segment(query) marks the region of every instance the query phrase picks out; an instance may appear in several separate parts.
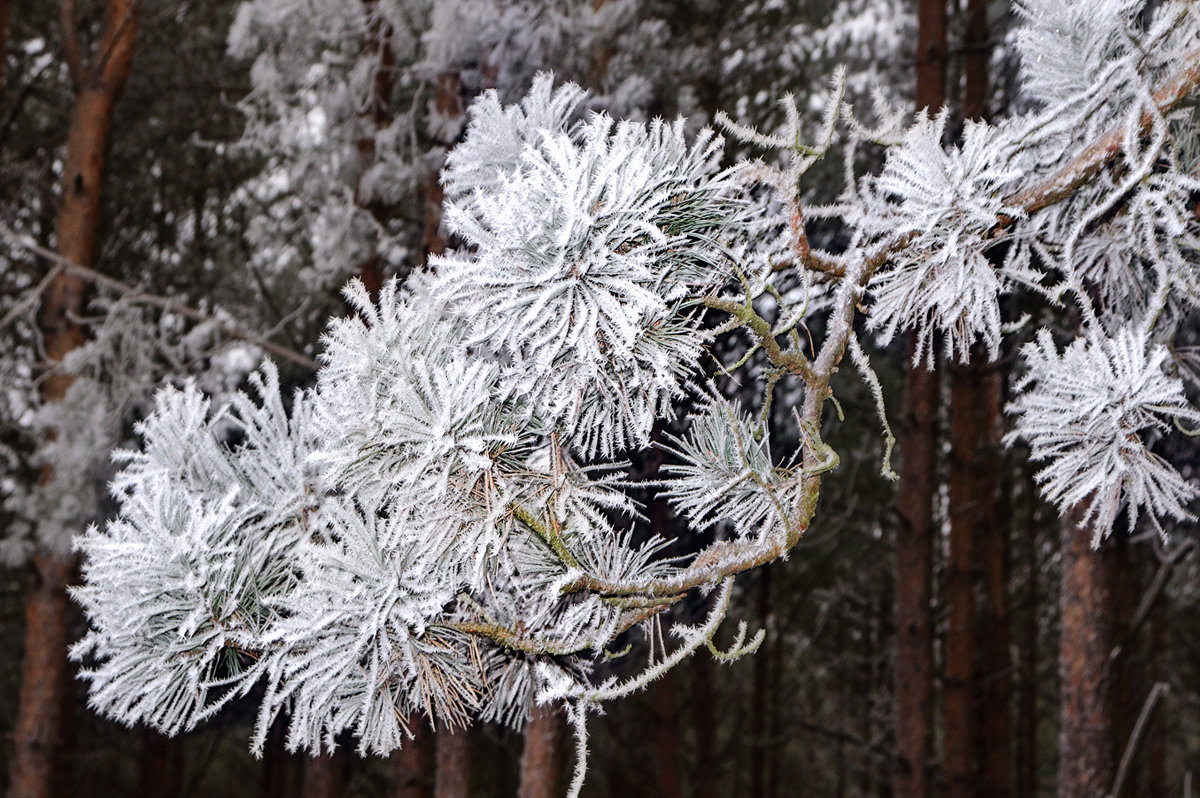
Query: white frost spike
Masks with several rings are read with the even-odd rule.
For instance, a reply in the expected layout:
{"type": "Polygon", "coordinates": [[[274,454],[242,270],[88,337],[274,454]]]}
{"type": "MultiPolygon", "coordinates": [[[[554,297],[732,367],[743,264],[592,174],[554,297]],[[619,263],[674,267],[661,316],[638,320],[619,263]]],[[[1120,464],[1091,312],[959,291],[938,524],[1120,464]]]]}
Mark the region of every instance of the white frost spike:
{"type": "Polygon", "coordinates": [[[1155,520],[1166,516],[1182,521],[1193,517],[1185,507],[1200,491],[1145,445],[1145,433],[1168,433],[1172,422],[1200,423],[1200,413],[1188,404],[1180,380],[1169,377],[1162,368],[1169,354],[1162,346],[1151,347],[1143,333],[1125,327],[1113,338],[1077,338],[1059,354],[1047,330],[1022,350],[1029,371],[1016,387],[1019,394],[1007,409],[1018,416],[1009,441],[1019,437],[1030,444],[1032,459],[1049,463],[1036,476],[1046,495],[1063,512],[1076,505],[1086,507],[1083,523],[1095,532],[1094,544],[1109,533],[1122,505],[1127,505],[1131,526],[1144,507],[1155,520]]]}
{"type": "Polygon", "coordinates": [[[567,132],[571,118],[587,94],[574,83],[566,83],[556,90],[553,86],[553,74],[541,73],[535,79],[529,92],[519,105],[503,107],[495,90],[488,90],[474,102],[468,111],[471,120],[464,140],[449,152],[441,178],[448,201],[458,201],[478,190],[489,191],[497,189],[509,175],[518,169],[523,148],[536,144],[541,136],[567,132]]]}
{"type": "Polygon", "coordinates": [[[990,263],[983,250],[994,242],[988,237],[999,215],[1020,216],[1020,211],[1004,206],[1005,187],[1019,174],[1009,164],[1010,143],[1000,129],[984,124],[967,122],[962,148],[943,149],[941,139],[947,116],[945,110],[932,120],[922,115],[906,135],[904,144],[890,151],[884,171],[867,192],[868,213],[861,224],[868,235],[911,235],[913,239],[900,255],[877,273],[871,285],[874,300],[869,321],[886,343],[903,330],[916,329],[919,337],[918,360],[930,357],[933,333],[944,335],[949,352],[965,361],[973,342],[981,337],[993,359],[997,354],[1001,336],[999,302],[1005,275],[990,263]]]}

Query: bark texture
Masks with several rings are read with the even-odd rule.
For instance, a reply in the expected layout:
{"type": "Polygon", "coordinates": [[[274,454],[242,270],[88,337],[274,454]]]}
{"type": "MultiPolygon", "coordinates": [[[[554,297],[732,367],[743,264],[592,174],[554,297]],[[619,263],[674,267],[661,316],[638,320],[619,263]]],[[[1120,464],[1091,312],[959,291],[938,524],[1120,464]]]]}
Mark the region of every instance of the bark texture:
{"type": "Polygon", "coordinates": [[[412,738],[406,741],[404,747],[392,753],[390,759],[392,774],[391,798],[432,798],[433,792],[435,761],[434,752],[434,737],[431,729],[422,716],[409,719],[412,738]]]}
{"type": "Polygon", "coordinates": [[[949,474],[950,552],[946,583],[946,602],[949,612],[946,639],[945,688],[945,766],[948,796],[1008,796],[1012,790],[1009,706],[1009,642],[1007,602],[1007,533],[998,500],[1004,467],[1000,449],[1001,387],[998,368],[987,362],[986,351],[973,349],[969,363],[951,368],[951,466],[949,474]]]}
{"type": "MultiPolygon", "coordinates": [[[[892,786],[896,798],[922,798],[930,794],[930,767],[933,751],[934,670],[931,607],[933,571],[933,504],[936,491],[938,377],[934,371],[911,366],[906,370],[900,438],[902,457],[898,507],[900,523],[896,538],[895,609],[896,613],[895,706],[895,732],[898,756],[892,786]]],[[[918,11],[918,38],[916,54],[916,107],[936,109],[945,103],[947,15],[945,0],[920,0],[918,11]]],[[[915,351],[915,339],[909,338],[909,364],[915,351]]]]}
{"type": "Polygon", "coordinates": [[[520,775],[518,798],[557,798],[561,758],[561,752],[565,721],[562,711],[557,707],[540,706],[535,708],[525,730],[524,745],[520,761],[520,775]]]}
{"type": "Polygon", "coordinates": [[[1059,665],[1061,688],[1061,719],[1059,745],[1058,798],[1091,798],[1106,794],[1112,786],[1115,770],[1112,748],[1112,718],[1108,700],[1111,672],[1109,657],[1112,646],[1111,614],[1112,606],[1110,552],[1090,548],[1092,532],[1080,526],[1083,508],[1075,507],[1064,520],[1062,545],[1061,626],[1059,665]]]}
{"type": "Polygon", "coordinates": [[[141,798],[178,798],[183,788],[183,775],[184,761],[182,744],[178,738],[169,738],[154,729],[144,728],[140,730],[141,744],[137,795],[141,798]]]}
{"type": "MultiPolygon", "coordinates": [[[[137,0],[108,0],[101,34],[93,61],[78,87],[63,166],[62,194],[55,225],[58,254],[83,266],[93,267],[97,250],[105,156],[109,147],[114,107],[131,69],[138,25],[137,0]]],[[[65,551],[44,551],[34,559],[40,581],[29,597],[26,612],[25,649],[22,667],[22,685],[15,722],[10,798],[49,798],[54,794],[55,754],[61,732],[67,664],[66,587],[73,571],[73,557],[65,551]]],[[[84,341],[84,331],[76,321],[84,310],[84,284],[76,278],[60,274],[46,291],[40,319],[46,354],[56,364],[84,341]]],[[[62,400],[72,381],[67,375],[52,371],[42,383],[42,401],[50,403],[62,400]]],[[[44,484],[52,475],[43,474],[44,484]]]]}
{"type": "Polygon", "coordinates": [[[458,729],[453,731],[447,730],[440,730],[437,736],[436,755],[436,780],[434,798],[470,798],[472,757],[470,729],[458,729]]]}
{"type": "Polygon", "coordinates": [[[335,752],[308,757],[304,761],[304,772],[302,792],[305,798],[340,798],[345,792],[350,776],[351,759],[345,747],[339,747],[335,752]]]}
{"type": "Polygon", "coordinates": [[[62,555],[40,554],[35,557],[37,581],[25,604],[25,644],[17,718],[13,734],[14,743],[9,798],[50,798],[55,794],[57,755],[64,705],[62,698],[67,667],[66,650],[68,645],[66,588],[73,572],[72,560],[62,555]]]}

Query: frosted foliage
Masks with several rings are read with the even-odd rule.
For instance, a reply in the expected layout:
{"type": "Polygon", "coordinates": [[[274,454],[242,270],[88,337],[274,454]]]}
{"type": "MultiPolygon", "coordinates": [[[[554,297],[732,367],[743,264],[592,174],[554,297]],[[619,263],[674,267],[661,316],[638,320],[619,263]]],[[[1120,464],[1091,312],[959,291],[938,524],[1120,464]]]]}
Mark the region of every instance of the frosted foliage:
{"type": "Polygon", "coordinates": [[[1144,4],[1139,0],[1018,0],[1017,9],[1027,22],[1018,29],[1016,39],[1018,51],[1022,58],[1023,90],[1036,100],[1047,104],[1074,98],[1089,91],[1104,77],[1112,77],[1105,72],[1116,56],[1130,45],[1124,34],[1127,22],[1144,4]]]}
{"type": "MultiPolygon", "coordinates": [[[[504,385],[526,396],[550,419],[564,422],[573,441],[585,452],[606,454],[647,439],[653,421],[679,393],[679,378],[690,370],[704,337],[683,303],[690,293],[721,282],[729,272],[721,237],[740,217],[732,175],[715,170],[721,141],[704,131],[692,145],[685,140],[682,123],[614,124],[602,114],[569,134],[546,131],[523,149],[517,168],[492,190],[478,189],[468,204],[450,204],[447,223],[474,248],[472,256],[436,259],[454,313],[471,326],[473,342],[485,343],[509,362],[504,385]]],[[[509,116],[478,116],[470,136],[493,136],[484,122],[490,118],[507,127],[509,116]]],[[[451,167],[446,182],[457,180],[451,167]]]]}
{"type": "Polygon", "coordinates": [[[965,361],[974,341],[980,339],[994,358],[1001,340],[999,299],[1007,277],[990,262],[985,252],[998,214],[1020,215],[1004,205],[1004,190],[1019,173],[1007,163],[1009,147],[1001,130],[981,123],[966,122],[963,146],[946,149],[940,144],[947,114],[943,113],[932,119],[921,117],[906,134],[902,144],[890,150],[882,174],[867,187],[867,214],[860,225],[867,234],[912,236],[912,244],[876,274],[870,288],[874,299],[869,322],[887,342],[903,329],[918,331],[918,359],[931,358],[933,338],[941,334],[950,353],[965,361]]]}
{"type": "Polygon", "coordinates": [[[691,429],[685,437],[671,440],[683,464],[666,466],[667,473],[673,478],[667,483],[667,494],[699,529],[726,521],[736,535],[783,539],[794,527],[803,498],[802,469],[776,468],[755,423],[737,407],[715,396],[692,421],[691,429]]]}
{"type": "MultiPolygon", "coordinates": [[[[940,337],[949,356],[965,360],[979,343],[992,358],[1027,326],[1001,323],[1002,298],[1032,289],[1048,317],[1070,302],[1078,312],[1077,337],[1060,351],[1047,331],[1025,347],[1010,439],[1029,442],[1046,496],[1103,536],[1124,508],[1132,521],[1186,519],[1198,490],[1151,449],[1175,425],[1200,425],[1167,354],[1196,295],[1193,155],[1175,141],[1179,98],[1161,98],[1195,26],[1187,7],[1167,2],[1138,29],[1126,4],[1100,3],[1094,17],[1028,0],[1027,61],[1055,47],[1080,49],[1029,82],[1035,110],[991,125],[968,123],[958,143],[946,146],[946,116],[919,116],[908,130],[881,101],[873,130],[854,114],[839,70],[814,144],[794,99],[780,104],[788,123],[774,136],[729,122],[730,133],[767,154],[722,170],[723,140],[680,122],[613,122],[577,88],[539,77],[521,103],[506,106],[510,84],[482,96],[442,176],[456,249],[373,297],[358,282],[345,291],[354,316],[330,323],[315,387],[285,406],[269,365],[257,376],[257,397],[212,403],[192,384],[162,391],[115,483],[119,515],[81,538],[87,581],[77,592],[93,627],[75,653],[88,659],[94,705],[125,722],[146,720],[171,732],[188,728],[234,694],[265,691],[254,742],[260,748],[275,717],[288,715],[290,748],[327,749],[346,731],[364,752],[384,753],[401,745],[413,712],[451,726],[486,718],[520,726],[536,700],[568,703],[582,744],[587,713],[646,684],[713,640],[741,572],[787,555],[813,521],[819,487],[839,457],[823,440],[847,351],[868,385],[890,447],[882,387],[856,337],[865,325],[882,344],[913,331],[927,363],[940,337]],[[717,539],[706,547],[682,534],[671,546],[643,527],[627,455],[649,444],[657,423],[670,444],[654,487],[686,524],[717,539]],[[711,605],[701,627],[671,622],[636,676],[623,680],[595,667],[622,633],[655,629],[669,606],[700,595],[711,605]],[[810,167],[832,152],[843,157],[845,189],[835,206],[803,204],[810,167]],[[1095,40],[1063,41],[1042,34],[1076,14],[1095,40]],[[1094,71],[1078,102],[1055,94],[1079,63],[1094,71]],[[867,147],[878,147],[884,166],[863,175],[867,147]],[[1142,63],[1128,54],[1130,40],[1152,52],[1142,63]],[[824,233],[836,226],[843,234],[832,252],[824,233]],[[721,359],[711,387],[696,384],[721,359]],[[1120,74],[1107,94],[1093,83],[1120,74]]],[[[352,202],[363,175],[343,162],[368,74],[356,52],[323,60],[280,97],[305,109],[311,143],[326,154],[280,176],[281,194],[307,169],[352,202]]],[[[470,3],[439,6],[424,50],[430,77],[451,60],[467,88],[470,42],[485,37],[489,55],[554,44],[554,33],[451,28],[470,3]]],[[[665,29],[639,18],[639,36],[666,36],[665,29]]],[[[752,652],[743,633],[723,659],[752,652]]],[[[492,11],[519,16],[530,7],[512,2],[492,11]]],[[[341,229],[353,240],[365,236],[347,216],[341,229]]],[[[591,4],[547,16],[549,27],[591,4]]],[[[266,18],[241,19],[246,38],[266,18]]],[[[263,31],[300,23],[275,16],[263,31]]],[[[620,23],[591,8],[597,26],[620,23]]],[[[872,40],[857,28],[842,31],[854,41],[872,40]]]]}
{"type": "Polygon", "coordinates": [[[103,531],[93,527],[77,543],[85,555],[84,584],[72,592],[92,621],[92,629],[74,649],[74,656],[92,655],[97,663],[81,673],[91,684],[91,705],[125,723],[145,722],[170,733],[189,728],[233,697],[248,690],[262,673],[262,635],[277,613],[272,603],[293,586],[296,548],[309,534],[314,502],[311,470],[304,464],[311,444],[305,398],[298,394],[289,420],[280,400],[275,370],[268,366],[256,382],[262,404],[241,395],[228,407],[214,411],[196,388],[166,389],[157,396],[154,412],[139,425],[143,449],[120,455],[125,464],[112,485],[122,509],[103,531]]]}
{"type": "Polygon", "coordinates": [[[448,200],[455,201],[467,198],[476,190],[490,192],[500,188],[504,180],[520,168],[523,149],[536,146],[543,135],[561,134],[568,130],[573,115],[586,93],[571,82],[554,89],[552,74],[542,74],[536,77],[530,90],[521,103],[504,107],[497,92],[491,89],[474,102],[469,111],[470,121],[464,141],[448,154],[441,180],[448,200]]]}
{"type": "Polygon", "coordinates": [[[1045,496],[1064,511],[1073,507],[1084,508],[1083,523],[1094,531],[1097,539],[1108,534],[1121,508],[1126,507],[1132,525],[1142,508],[1153,518],[1191,519],[1185,505],[1199,493],[1173,467],[1147,447],[1146,436],[1169,433],[1174,423],[1200,423],[1200,413],[1188,404],[1180,379],[1170,377],[1162,370],[1169,356],[1165,347],[1151,345],[1144,334],[1125,327],[1112,338],[1079,338],[1059,353],[1049,333],[1044,331],[1021,351],[1028,370],[1008,411],[1017,414],[1014,435],[1030,443],[1032,459],[1049,462],[1036,476],[1045,496]]]}

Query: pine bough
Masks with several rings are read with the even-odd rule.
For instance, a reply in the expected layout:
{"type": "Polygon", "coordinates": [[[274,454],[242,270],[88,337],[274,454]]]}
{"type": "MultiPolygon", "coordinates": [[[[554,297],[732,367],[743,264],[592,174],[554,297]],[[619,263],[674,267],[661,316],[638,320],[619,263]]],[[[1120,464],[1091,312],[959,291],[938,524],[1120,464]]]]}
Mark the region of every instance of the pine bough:
{"type": "Polygon", "coordinates": [[[382,754],[402,745],[413,712],[453,726],[484,718],[520,725],[536,700],[566,703],[583,744],[588,710],[641,687],[701,646],[737,657],[754,649],[743,628],[729,654],[712,648],[737,574],[785,556],[813,521],[820,481],[839,461],[821,437],[831,378],[849,348],[880,402],[881,394],[853,330],[861,315],[879,343],[916,330],[919,361],[932,362],[934,342],[961,359],[977,341],[995,357],[1005,334],[999,300],[1018,290],[1076,308],[1080,324],[1065,349],[1044,329],[1024,348],[1012,439],[1027,442],[1046,496],[1065,510],[1078,506],[1098,540],[1124,508],[1131,519],[1186,519],[1198,489],[1151,449],[1157,437],[1200,422],[1169,349],[1180,323],[1198,305],[1195,132],[1184,103],[1200,79],[1200,23],[1193,3],[1161,3],[1149,24],[1139,21],[1140,2],[1025,0],[1019,45],[1030,112],[992,124],[968,123],[960,145],[944,147],[945,113],[904,126],[899,115],[881,108],[875,129],[860,123],[844,102],[837,76],[817,144],[801,145],[799,113],[787,98],[788,128],[768,136],[720,117],[731,134],[769,150],[770,159],[721,169],[722,140],[709,130],[688,141],[682,123],[637,124],[578,114],[583,92],[541,76],[519,107],[486,95],[474,106],[465,140],[446,162],[447,220],[464,245],[403,285],[389,284],[375,300],[355,283],[345,292],[359,314],[331,324],[317,384],[284,402],[273,366],[264,364],[249,395],[215,408],[194,386],[162,390],[112,488],[121,504],[117,517],[80,538],[86,581],[74,591],[93,627],[77,647],[95,708],[126,723],[145,722],[171,734],[186,730],[257,685],[266,686],[253,744],[258,751],[276,714],[289,715],[289,747],[320,751],[348,730],[363,752],[382,754]],[[647,446],[656,421],[677,413],[689,419],[661,488],[694,528],[716,527],[718,541],[683,561],[662,557],[663,539],[632,537],[633,503],[621,453],[647,446]],[[595,666],[620,634],[648,623],[693,590],[716,592],[700,627],[672,626],[676,645],[623,682],[596,676],[595,666]],[[801,209],[804,170],[838,146],[851,166],[862,145],[886,148],[879,175],[848,175],[839,203],[801,209]],[[737,366],[764,390],[744,407],[701,377],[716,338],[750,343],[737,366]],[[772,452],[769,419],[775,392],[794,384],[797,452],[772,452]],[[804,219],[825,217],[840,222],[846,247],[835,254],[809,245],[804,219]],[[815,342],[796,331],[810,321],[824,335],[815,342]]]}

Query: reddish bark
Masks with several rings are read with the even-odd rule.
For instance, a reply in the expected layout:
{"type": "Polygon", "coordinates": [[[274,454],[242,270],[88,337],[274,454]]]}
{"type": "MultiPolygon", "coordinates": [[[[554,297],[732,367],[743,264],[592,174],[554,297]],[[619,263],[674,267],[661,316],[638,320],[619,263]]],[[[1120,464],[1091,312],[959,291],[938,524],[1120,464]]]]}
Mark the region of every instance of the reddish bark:
{"type": "Polygon", "coordinates": [[[472,749],[470,729],[459,729],[452,731],[445,729],[438,732],[436,747],[436,780],[434,794],[435,798],[470,798],[472,749]]]}
{"type": "MultiPolygon", "coordinates": [[[[376,135],[393,121],[390,102],[396,66],[395,54],[392,46],[393,30],[378,9],[378,0],[362,0],[367,23],[366,49],[376,60],[370,96],[358,115],[363,128],[357,143],[359,158],[359,177],[355,190],[355,205],[369,213],[378,225],[388,222],[389,209],[375,198],[368,195],[365,177],[377,160],[376,135]]],[[[371,297],[377,297],[384,280],[384,265],[382,255],[373,248],[359,268],[359,276],[371,297]]]]}
{"type": "Polygon", "coordinates": [[[333,752],[305,758],[304,763],[302,794],[307,798],[340,798],[344,793],[349,780],[352,761],[346,747],[340,747],[333,752]]]}
{"type": "Polygon", "coordinates": [[[1024,625],[1024,642],[1021,660],[1021,687],[1018,711],[1018,735],[1016,795],[1020,798],[1036,798],[1038,782],[1038,679],[1039,633],[1038,612],[1040,604],[1038,579],[1039,567],[1035,493],[1036,489],[1032,478],[1025,478],[1028,512],[1024,522],[1026,533],[1025,567],[1026,575],[1025,603],[1027,607],[1024,625]]]}
{"type": "MultiPolygon", "coordinates": [[[[1000,387],[997,372],[986,363],[985,352],[975,347],[969,363],[952,368],[949,491],[950,547],[945,586],[945,601],[948,609],[945,664],[945,739],[943,763],[947,784],[946,796],[953,798],[990,794],[992,787],[977,779],[979,718],[976,713],[983,696],[978,670],[980,663],[990,674],[1006,670],[1007,646],[1005,585],[1004,548],[996,522],[996,500],[1000,469],[997,463],[1000,409],[1000,387]],[[977,643],[981,635],[1004,637],[1004,650],[988,652],[1000,660],[981,662],[977,643]],[[991,560],[983,570],[989,573],[977,619],[976,582],[978,561],[991,560]],[[997,628],[976,625],[985,618],[997,628]]],[[[996,697],[1004,711],[988,713],[988,721],[999,726],[1003,737],[988,740],[989,754],[997,759],[988,766],[998,772],[1000,794],[1009,794],[1006,719],[994,716],[1007,713],[1007,693],[996,697]]]]}
{"type": "Polygon", "coordinates": [[[557,798],[561,758],[562,743],[565,726],[565,718],[560,708],[539,706],[535,708],[524,733],[524,745],[520,761],[520,777],[518,798],[557,798]]]}
{"type": "MultiPolygon", "coordinates": [[[[446,246],[445,236],[441,227],[444,192],[435,174],[425,185],[426,212],[423,239],[424,258],[444,254],[446,246]]],[[[437,77],[434,102],[438,115],[445,119],[456,119],[462,116],[464,112],[461,81],[458,73],[448,72],[437,77]]],[[[439,144],[448,148],[455,143],[447,133],[443,133],[436,137],[439,144]]]]}
{"type": "Polygon", "coordinates": [[[423,717],[413,716],[410,720],[412,738],[405,741],[404,747],[392,753],[391,758],[393,788],[391,794],[391,798],[432,798],[433,790],[435,762],[434,751],[434,736],[427,722],[423,717]]]}
{"type": "Polygon", "coordinates": [[[988,0],[968,0],[965,11],[962,112],[964,119],[973,120],[985,119],[988,115],[988,64],[990,52],[987,42],[988,0]]]}
{"type": "Polygon", "coordinates": [[[652,688],[655,713],[657,721],[655,731],[655,753],[654,762],[658,789],[653,793],[660,798],[682,798],[682,791],[680,773],[680,762],[681,750],[678,729],[679,715],[676,702],[676,691],[677,675],[675,671],[670,671],[657,681],[652,688]]]}
{"type": "Polygon", "coordinates": [[[137,796],[141,798],[176,798],[182,790],[184,761],[182,744],[178,738],[172,739],[153,729],[144,728],[140,730],[141,745],[137,796]]]}
{"type": "Polygon", "coordinates": [[[66,588],[73,572],[72,560],[61,555],[41,554],[34,557],[38,581],[31,591],[25,606],[25,643],[17,718],[13,733],[14,749],[11,770],[10,798],[50,798],[54,795],[57,753],[62,720],[64,675],[67,668],[66,651],[68,640],[66,624],[67,600],[66,588]]]}
{"type": "Polygon", "coordinates": [[[937,455],[938,375],[934,372],[911,366],[906,375],[900,442],[903,457],[899,488],[900,525],[896,539],[896,662],[895,667],[896,735],[899,758],[894,779],[894,793],[899,798],[921,798],[931,793],[930,764],[933,752],[934,677],[931,609],[933,562],[933,503],[937,487],[936,465],[937,455]]]}
{"type": "MultiPolygon", "coordinates": [[[[910,365],[906,373],[899,444],[903,458],[900,474],[898,509],[901,523],[896,537],[895,605],[896,609],[895,728],[898,756],[892,785],[897,798],[923,798],[931,793],[930,768],[933,752],[934,671],[931,607],[933,571],[933,506],[937,488],[937,455],[938,377],[933,371],[910,365]]],[[[936,109],[945,103],[947,19],[946,0],[921,0],[918,7],[918,39],[916,53],[916,107],[936,109]]],[[[910,364],[916,351],[915,338],[910,337],[908,352],[910,364]]]]}
{"type": "Polygon", "coordinates": [[[1112,787],[1115,767],[1112,751],[1112,717],[1107,699],[1111,678],[1109,659],[1112,643],[1111,552],[1091,549],[1092,532],[1081,527],[1083,508],[1075,507],[1063,521],[1060,652],[1059,657],[1061,713],[1059,747],[1058,798],[1090,798],[1105,794],[1112,787]]]}
{"type": "MultiPolygon", "coordinates": [[[[131,69],[138,24],[137,0],[109,0],[95,61],[79,86],[64,158],[62,194],[55,224],[58,254],[83,266],[94,265],[101,207],[101,188],[114,107],[131,69]]],[[[73,569],[73,557],[63,552],[43,552],[34,559],[40,580],[29,597],[26,609],[25,651],[22,666],[22,684],[15,725],[10,798],[48,798],[53,794],[55,752],[62,730],[67,641],[65,589],[73,569]]],[[[84,285],[79,279],[60,274],[46,291],[40,319],[47,357],[55,364],[84,341],[84,332],[76,321],[84,309],[84,285]]],[[[72,380],[67,375],[52,371],[42,383],[42,400],[48,403],[62,401],[72,380]]]]}

